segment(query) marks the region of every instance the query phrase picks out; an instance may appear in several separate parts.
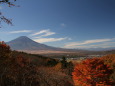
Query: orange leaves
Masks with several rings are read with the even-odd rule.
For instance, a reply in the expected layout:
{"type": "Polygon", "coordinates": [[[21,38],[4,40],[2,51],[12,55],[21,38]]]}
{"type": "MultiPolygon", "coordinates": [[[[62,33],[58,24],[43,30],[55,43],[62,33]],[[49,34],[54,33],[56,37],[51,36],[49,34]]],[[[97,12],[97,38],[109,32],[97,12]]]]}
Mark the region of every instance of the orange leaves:
{"type": "Polygon", "coordinates": [[[111,67],[108,69],[112,69],[113,71],[113,73],[112,73],[110,78],[113,82],[115,85],[115,54],[109,54],[111,55],[104,56],[101,58],[107,66],[107,67],[111,67]]]}
{"type": "Polygon", "coordinates": [[[7,47],[9,46],[5,44],[3,40],[1,43],[0,41],[0,46],[3,47],[7,47]]]}
{"type": "Polygon", "coordinates": [[[9,50],[11,48],[2,41],[1,43],[0,41],[0,50],[3,50],[1,51],[5,50],[9,50]]]}
{"type": "Polygon", "coordinates": [[[9,57],[9,55],[11,51],[9,46],[7,45],[2,41],[1,43],[0,41],[0,57],[9,57]]]}
{"type": "Polygon", "coordinates": [[[74,71],[72,74],[73,75],[73,79],[75,83],[75,84],[80,85],[81,84],[83,86],[94,86],[97,84],[95,83],[104,82],[105,80],[106,84],[109,80],[108,76],[109,77],[111,73],[111,68],[110,70],[109,66],[105,65],[103,61],[104,60],[101,60],[97,58],[92,58],[94,59],[87,59],[78,64],[76,64],[74,71]]]}

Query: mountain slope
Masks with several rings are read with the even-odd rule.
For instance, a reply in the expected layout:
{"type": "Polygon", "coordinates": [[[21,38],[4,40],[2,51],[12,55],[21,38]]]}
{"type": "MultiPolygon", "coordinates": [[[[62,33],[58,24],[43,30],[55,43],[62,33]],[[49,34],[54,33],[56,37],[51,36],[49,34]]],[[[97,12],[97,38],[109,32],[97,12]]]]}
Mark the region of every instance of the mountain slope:
{"type": "Polygon", "coordinates": [[[76,51],[79,52],[83,52],[83,50],[71,49],[67,49],[59,48],[48,46],[44,44],[38,43],[25,36],[20,36],[22,37],[19,37],[11,41],[7,42],[7,43],[11,48],[13,50],[23,51],[29,53],[38,54],[42,54],[57,53],[75,53],[76,51]]]}
{"type": "Polygon", "coordinates": [[[10,49],[14,50],[23,51],[29,53],[38,54],[42,54],[57,53],[77,53],[75,54],[79,53],[77,54],[84,53],[82,54],[86,53],[84,54],[88,53],[86,54],[93,53],[94,53],[94,50],[96,53],[97,48],[95,51],[95,49],[91,50],[93,49],[90,50],[90,48],[88,52],[88,50],[74,49],[69,49],[59,48],[48,46],[44,44],[38,43],[25,36],[20,36],[22,37],[19,37],[9,42],[6,43],[12,48],[10,49]]]}
{"type": "Polygon", "coordinates": [[[9,42],[6,43],[9,45],[10,45],[11,49],[16,50],[53,50],[57,48],[52,47],[42,44],[36,42],[25,36],[21,36],[21,37],[15,39],[9,42]]]}

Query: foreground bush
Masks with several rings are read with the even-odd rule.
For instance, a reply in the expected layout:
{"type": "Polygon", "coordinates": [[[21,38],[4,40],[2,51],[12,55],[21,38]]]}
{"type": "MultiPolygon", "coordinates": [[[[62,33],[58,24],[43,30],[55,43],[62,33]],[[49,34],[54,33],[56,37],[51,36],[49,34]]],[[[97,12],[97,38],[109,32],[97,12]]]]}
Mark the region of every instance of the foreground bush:
{"type": "Polygon", "coordinates": [[[104,61],[100,59],[96,58],[92,58],[94,59],[87,59],[78,64],[77,63],[74,69],[74,72],[72,73],[73,75],[73,79],[76,86],[98,86],[98,84],[100,84],[104,86],[109,86],[107,85],[111,83],[111,82],[109,78],[112,72],[112,70],[108,65],[104,64],[104,61]]]}
{"type": "Polygon", "coordinates": [[[109,65],[113,70],[113,73],[112,73],[110,78],[114,84],[115,86],[115,54],[111,54],[109,55],[103,56],[101,59],[103,60],[105,64],[109,65]]]}

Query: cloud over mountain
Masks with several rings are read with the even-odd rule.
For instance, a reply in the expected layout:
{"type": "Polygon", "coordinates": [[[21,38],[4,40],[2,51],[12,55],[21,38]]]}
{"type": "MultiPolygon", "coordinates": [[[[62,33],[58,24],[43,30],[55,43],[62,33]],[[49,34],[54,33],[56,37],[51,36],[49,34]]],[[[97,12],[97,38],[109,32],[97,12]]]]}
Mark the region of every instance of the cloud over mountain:
{"type": "Polygon", "coordinates": [[[70,40],[72,38],[64,37],[60,37],[56,38],[52,37],[47,37],[50,36],[55,35],[57,33],[55,32],[54,32],[49,29],[43,29],[45,30],[41,30],[32,34],[31,35],[34,41],[41,43],[42,43],[46,42],[44,43],[49,42],[53,42],[66,40],[70,40]]]}
{"type": "Polygon", "coordinates": [[[45,29],[47,30],[42,30],[38,32],[36,32],[30,35],[35,36],[41,35],[38,37],[34,37],[37,38],[44,37],[56,34],[55,32],[50,31],[50,29],[45,29]]]}
{"type": "Polygon", "coordinates": [[[14,31],[10,31],[9,33],[13,34],[20,33],[29,33],[33,31],[31,30],[18,30],[14,31]]]}
{"type": "Polygon", "coordinates": [[[53,42],[58,41],[67,40],[69,38],[64,37],[66,38],[43,38],[35,39],[34,41],[41,43],[48,42],[53,42]]]}
{"type": "Polygon", "coordinates": [[[107,47],[105,48],[109,47],[113,47],[113,45],[111,44],[115,43],[111,41],[115,41],[115,38],[111,38],[109,39],[98,39],[88,40],[81,42],[72,42],[65,44],[64,48],[93,48],[102,47],[104,48],[107,47]]]}

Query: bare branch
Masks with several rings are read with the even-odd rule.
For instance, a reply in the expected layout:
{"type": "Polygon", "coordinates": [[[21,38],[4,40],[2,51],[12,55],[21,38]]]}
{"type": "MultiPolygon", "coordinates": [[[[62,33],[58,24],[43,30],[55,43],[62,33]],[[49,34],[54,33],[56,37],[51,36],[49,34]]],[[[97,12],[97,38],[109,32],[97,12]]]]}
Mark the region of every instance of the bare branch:
{"type": "MultiPolygon", "coordinates": [[[[1,11],[0,14],[0,29],[1,27],[1,23],[4,22],[9,25],[13,25],[12,22],[12,20],[7,18],[1,14],[3,13],[1,11]]],[[[0,4],[7,4],[8,6],[9,7],[14,6],[16,5],[12,3],[16,1],[17,0],[0,0],[0,4]]]]}

